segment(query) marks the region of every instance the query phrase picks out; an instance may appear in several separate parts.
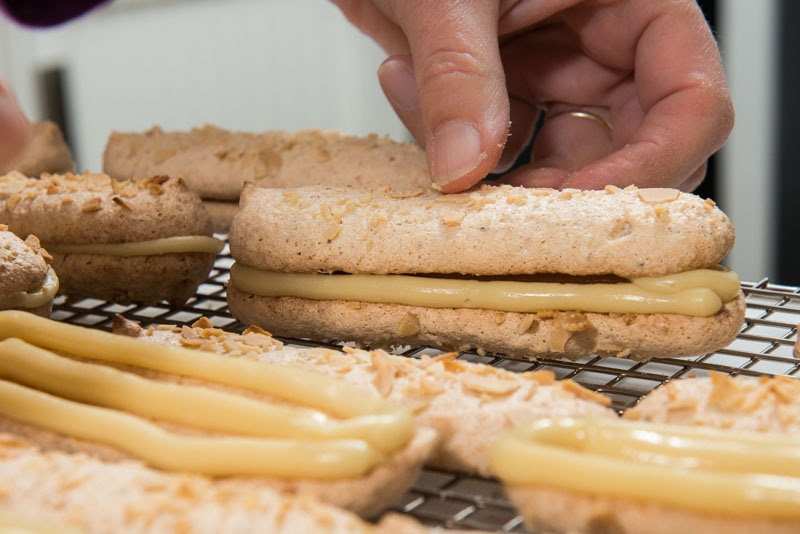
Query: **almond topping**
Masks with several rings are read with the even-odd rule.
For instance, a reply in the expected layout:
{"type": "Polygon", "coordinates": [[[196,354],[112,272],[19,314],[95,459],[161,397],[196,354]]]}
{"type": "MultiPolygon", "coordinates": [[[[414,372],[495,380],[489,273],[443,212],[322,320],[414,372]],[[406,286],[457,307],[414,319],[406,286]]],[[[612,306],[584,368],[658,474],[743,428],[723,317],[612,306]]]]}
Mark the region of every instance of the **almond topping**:
{"type": "Polygon", "coordinates": [[[528,314],[524,316],[522,321],[517,329],[517,334],[521,335],[525,334],[529,332],[534,332],[537,330],[534,326],[538,327],[537,315],[528,314]]]}
{"type": "Polygon", "coordinates": [[[708,401],[709,406],[718,408],[727,411],[735,410],[743,404],[745,399],[745,393],[741,387],[731,377],[717,373],[711,373],[709,376],[712,383],[712,389],[708,401]]]}
{"type": "Polygon", "coordinates": [[[577,397],[586,400],[602,405],[608,405],[611,403],[611,399],[604,395],[590,390],[571,380],[562,380],[561,382],[563,389],[573,394],[577,397]]]}
{"type": "Polygon", "coordinates": [[[398,330],[398,335],[401,337],[405,337],[417,334],[420,330],[421,326],[419,320],[416,315],[409,312],[407,312],[401,321],[398,330]]]}
{"type": "Polygon", "coordinates": [[[132,208],[124,201],[119,197],[114,195],[111,199],[113,203],[117,205],[121,208],[127,211],[132,211],[132,208]]]}
{"type": "Polygon", "coordinates": [[[638,190],[638,197],[644,202],[652,204],[654,203],[669,202],[677,199],[680,195],[680,191],[676,189],[666,188],[645,188],[638,190]]]}
{"type": "Polygon", "coordinates": [[[327,227],[324,233],[324,236],[327,241],[332,241],[337,238],[342,230],[341,224],[336,226],[331,226],[327,227]]]}
{"type": "Polygon", "coordinates": [[[87,200],[82,204],[81,209],[82,212],[94,212],[98,211],[102,209],[102,205],[100,197],[94,197],[87,200]]]}
{"type": "Polygon", "coordinates": [[[375,388],[383,397],[387,397],[391,392],[395,375],[395,370],[389,355],[385,351],[377,350],[371,353],[372,365],[376,372],[372,384],[375,388]]]}
{"type": "Polygon", "coordinates": [[[421,188],[414,188],[410,189],[395,190],[391,189],[387,192],[387,196],[391,198],[397,199],[412,198],[422,195],[423,191],[421,188]]]}
{"type": "Polygon", "coordinates": [[[507,395],[517,390],[520,386],[519,382],[488,376],[477,375],[469,373],[462,375],[461,380],[462,385],[467,389],[480,393],[484,393],[498,396],[507,395]]]}

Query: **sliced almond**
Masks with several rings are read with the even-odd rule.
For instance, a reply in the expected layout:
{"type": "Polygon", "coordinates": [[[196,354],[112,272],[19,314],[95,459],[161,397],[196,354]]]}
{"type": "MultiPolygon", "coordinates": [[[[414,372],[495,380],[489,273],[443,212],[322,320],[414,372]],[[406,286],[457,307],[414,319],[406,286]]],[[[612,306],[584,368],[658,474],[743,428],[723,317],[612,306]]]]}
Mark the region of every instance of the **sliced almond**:
{"type": "Polygon", "coordinates": [[[414,313],[407,312],[402,319],[398,329],[398,335],[401,337],[405,337],[417,334],[420,331],[421,327],[418,317],[414,313]]]}
{"type": "Polygon", "coordinates": [[[650,204],[674,201],[680,196],[680,190],[669,188],[645,188],[638,190],[638,196],[642,201],[650,204]]]}
{"type": "Polygon", "coordinates": [[[462,374],[461,381],[463,387],[472,391],[484,394],[488,394],[496,396],[502,396],[507,395],[519,389],[520,383],[516,381],[508,380],[490,376],[478,375],[470,373],[462,374]]]}

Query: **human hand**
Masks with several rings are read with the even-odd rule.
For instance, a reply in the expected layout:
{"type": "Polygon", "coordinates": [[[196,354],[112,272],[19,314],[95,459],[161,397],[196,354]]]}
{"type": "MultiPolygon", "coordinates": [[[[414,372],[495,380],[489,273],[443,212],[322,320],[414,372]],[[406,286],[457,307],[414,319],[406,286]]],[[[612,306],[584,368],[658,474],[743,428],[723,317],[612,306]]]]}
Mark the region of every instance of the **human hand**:
{"type": "Polygon", "coordinates": [[[703,181],[709,156],[722,146],[733,126],[734,112],[717,46],[696,1],[630,0],[468,0],[448,3],[437,0],[333,0],[353,24],[371,37],[390,55],[379,68],[379,81],[395,111],[418,142],[426,148],[432,179],[447,193],[469,188],[494,170],[506,171],[528,143],[542,114],[546,118],[533,146],[532,161],[502,179],[516,185],[563,188],[601,188],[608,184],[675,187],[691,191],[703,181]]]}
{"type": "Polygon", "coordinates": [[[5,169],[24,148],[30,134],[30,124],[14,98],[5,86],[0,82],[0,170],[5,169]]]}

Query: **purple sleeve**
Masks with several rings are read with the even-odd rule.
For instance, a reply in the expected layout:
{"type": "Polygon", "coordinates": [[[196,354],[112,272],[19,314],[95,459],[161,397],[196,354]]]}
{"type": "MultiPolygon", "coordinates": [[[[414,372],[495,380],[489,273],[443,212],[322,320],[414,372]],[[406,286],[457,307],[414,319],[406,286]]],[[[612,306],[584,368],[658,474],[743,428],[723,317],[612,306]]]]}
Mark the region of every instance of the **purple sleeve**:
{"type": "Polygon", "coordinates": [[[0,0],[0,9],[12,19],[25,26],[40,27],[53,26],[67,21],[83,14],[95,7],[110,0],[0,0]]]}

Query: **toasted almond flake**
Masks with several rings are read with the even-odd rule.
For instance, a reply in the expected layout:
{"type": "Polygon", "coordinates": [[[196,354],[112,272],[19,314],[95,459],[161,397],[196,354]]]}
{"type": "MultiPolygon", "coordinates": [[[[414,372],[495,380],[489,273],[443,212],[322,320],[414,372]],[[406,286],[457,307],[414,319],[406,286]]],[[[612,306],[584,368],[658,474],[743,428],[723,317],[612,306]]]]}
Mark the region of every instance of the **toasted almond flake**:
{"type": "Polygon", "coordinates": [[[549,347],[552,352],[564,352],[567,344],[572,334],[569,330],[565,329],[561,324],[554,323],[550,331],[549,347]]]}
{"type": "Polygon", "coordinates": [[[770,381],[770,389],[775,395],[778,401],[784,403],[791,403],[796,399],[800,397],[800,383],[797,379],[779,375],[770,381]]]}
{"type": "Polygon", "coordinates": [[[640,200],[650,204],[674,201],[680,196],[680,190],[669,188],[645,188],[638,190],[637,194],[640,200]]]}
{"type": "Polygon", "coordinates": [[[465,213],[462,211],[452,210],[448,210],[442,213],[441,218],[442,222],[447,226],[453,227],[454,226],[459,226],[463,221],[465,217],[465,213]]]}
{"type": "Polygon", "coordinates": [[[298,192],[290,190],[283,190],[282,195],[287,203],[291,205],[295,205],[298,204],[300,198],[298,192]]]}
{"type": "Polygon", "coordinates": [[[342,230],[342,225],[337,225],[335,226],[328,226],[324,232],[324,236],[327,241],[333,241],[339,235],[342,230]]]}
{"type": "Polygon", "coordinates": [[[735,410],[741,406],[744,402],[745,394],[744,388],[739,385],[732,377],[718,373],[712,373],[709,375],[712,385],[712,389],[708,401],[708,405],[722,410],[729,411],[735,410]]]}
{"type": "Polygon", "coordinates": [[[391,189],[386,193],[390,198],[399,199],[412,198],[420,196],[423,194],[423,189],[416,187],[418,188],[401,189],[397,190],[391,189]]]}
{"type": "Polygon", "coordinates": [[[154,161],[157,165],[162,163],[176,154],[177,150],[175,147],[166,147],[158,149],[154,155],[154,161]]]}
{"type": "Polygon", "coordinates": [[[81,206],[81,212],[94,212],[98,211],[102,209],[102,203],[100,197],[92,197],[84,202],[81,206]]]}
{"type": "Polygon", "coordinates": [[[420,330],[421,326],[418,317],[414,314],[407,311],[402,319],[398,329],[398,335],[401,337],[405,337],[417,334],[420,330]]]}
{"type": "Polygon", "coordinates": [[[667,405],[667,411],[689,411],[693,412],[697,410],[698,404],[698,399],[686,396],[684,397],[677,396],[670,401],[667,405]]]}
{"type": "Polygon", "coordinates": [[[536,328],[532,328],[535,326],[533,325],[538,326],[537,316],[532,314],[526,314],[523,318],[520,324],[517,329],[517,334],[522,335],[531,332],[535,332],[536,328]]]}
{"type": "Polygon", "coordinates": [[[535,382],[541,385],[551,385],[555,383],[555,372],[548,370],[538,370],[519,374],[523,377],[527,379],[535,382]]]}
{"type": "Polygon", "coordinates": [[[385,397],[391,393],[395,375],[395,369],[392,363],[389,355],[385,352],[380,350],[376,350],[371,353],[371,361],[372,365],[375,370],[375,375],[371,383],[378,393],[385,397]]]}
{"type": "Polygon", "coordinates": [[[586,400],[602,405],[606,406],[611,403],[611,399],[604,395],[590,390],[571,380],[566,379],[561,381],[560,383],[563,389],[573,394],[577,397],[586,400]]]}
{"type": "Polygon", "coordinates": [[[419,385],[422,392],[429,395],[437,395],[442,394],[445,390],[444,386],[438,381],[431,378],[432,377],[423,376],[420,380],[419,385]]]}
{"type": "Polygon", "coordinates": [[[468,195],[458,194],[451,194],[449,195],[445,195],[437,196],[434,200],[435,203],[440,204],[465,204],[470,202],[470,198],[468,195]]]}
{"type": "Polygon", "coordinates": [[[201,348],[205,341],[201,338],[180,338],[179,341],[182,346],[189,348],[201,348]]]}
{"type": "MultiPolygon", "coordinates": [[[[469,367],[468,363],[460,360],[454,359],[450,359],[446,360],[442,360],[441,362],[443,369],[447,372],[456,374],[461,373],[468,371],[469,367]]],[[[487,374],[488,367],[485,367],[480,369],[484,370],[484,374],[487,374]]]]}
{"type": "Polygon", "coordinates": [[[201,337],[196,330],[188,326],[181,326],[181,336],[186,339],[195,339],[201,337]]]}
{"type": "Polygon", "coordinates": [[[6,203],[7,209],[12,212],[19,204],[21,200],[21,196],[17,193],[13,193],[8,199],[6,203]]]}
{"type": "MultiPolygon", "coordinates": [[[[208,317],[203,316],[196,320],[192,325],[193,327],[198,328],[209,328],[213,327],[213,323],[211,321],[208,317]]],[[[259,327],[251,326],[244,331],[247,332],[254,328],[260,330],[262,330],[259,327]]]]}
{"type": "Polygon", "coordinates": [[[131,207],[121,198],[117,196],[113,196],[111,199],[114,204],[127,211],[133,211],[131,207]]]}
{"type": "Polygon", "coordinates": [[[591,324],[586,315],[580,312],[567,312],[560,315],[555,319],[568,331],[571,332],[578,332],[591,328],[591,324]]]}
{"type": "Polygon", "coordinates": [[[369,224],[370,228],[376,228],[382,224],[388,222],[388,218],[384,215],[380,213],[374,213],[370,215],[369,224]]]}
{"type": "Polygon", "coordinates": [[[432,362],[436,363],[437,362],[444,362],[454,360],[458,357],[459,353],[457,352],[447,352],[435,356],[431,358],[431,357],[427,356],[423,356],[423,359],[428,359],[432,362]]]}
{"type": "Polygon", "coordinates": [[[462,374],[461,381],[463,387],[472,391],[497,396],[502,396],[507,395],[517,390],[520,386],[520,382],[489,376],[479,375],[470,373],[462,374]]]}

